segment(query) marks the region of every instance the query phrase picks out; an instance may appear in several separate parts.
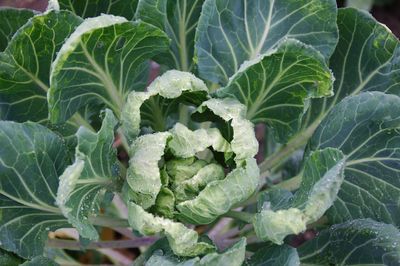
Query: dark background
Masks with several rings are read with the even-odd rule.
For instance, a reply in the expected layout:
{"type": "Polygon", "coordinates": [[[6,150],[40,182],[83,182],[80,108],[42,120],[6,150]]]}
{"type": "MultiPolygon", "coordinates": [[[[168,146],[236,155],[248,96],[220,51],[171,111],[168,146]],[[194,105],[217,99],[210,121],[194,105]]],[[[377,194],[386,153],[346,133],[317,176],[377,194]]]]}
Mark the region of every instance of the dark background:
{"type": "MultiPolygon", "coordinates": [[[[374,17],[379,21],[387,25],[392,31],[396,36],[400,37],[400,0],[390,0],[391,4],[386,4],[382,6],[374,6],[371,12],[374,17]]],[[[41,11],[45,9],[47,5],[47,0],[0,0],[0,6],[6,6],[23,7],[35,9],[41,11]]],[[[343,7],[344,0],[338,0],[338,5],[343,7]]]]}

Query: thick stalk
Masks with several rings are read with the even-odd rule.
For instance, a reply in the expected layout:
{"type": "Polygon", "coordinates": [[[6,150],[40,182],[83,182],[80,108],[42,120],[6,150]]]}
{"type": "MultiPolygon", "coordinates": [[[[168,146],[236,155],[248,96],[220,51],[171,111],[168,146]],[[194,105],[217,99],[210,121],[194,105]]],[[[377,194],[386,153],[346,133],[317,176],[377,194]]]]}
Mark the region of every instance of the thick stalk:
{"type": "Polygon", "coordinates": [[[306,130],[302,131],[294,136],[290,141],[279,150],[266,158],[259,166],[261,171],[261,176],[265,175],[264,173],[273,168],[278,166],[283,163],[288,159],[291,154],[306,144],[309,139],[312,135],[319,124],[321,119],[317,119],[316,121],[309,126],[306,130]]]}
{"type": "Polygon", "coordinates": [[[128,221],[125,219],[116,218],[104,216],[97,216],[93,217],[90,217],[89,219],[92,224],[99,226],[107,227],[112,228],[114,227],[119,228],[130,227],[128,221]]]}
{"type": "Polygon", "coordinates": [[[226,217],[228,217],[242,221],[246,223],[251,224],[253,220],[254,214],[245,212],[233,211],[229,211],[223,215],[226,217]]]}
{"type": "MultiPolygon", "coordinates": [[[[114,249],[135,248],[143,246],[147,246],[152,244],[158,239],[155,237],[145,237],[141,238],[127,240],[107,241],[103,241],[93,242],[84,248],[88,249],[105,249],[110,248],[114,249]]],[[[81,244],[77,241],[73,240],[49,239],[46,245],[51,248],[55,248],[71,250],[81,250],[82,248],[81,244]]]]}

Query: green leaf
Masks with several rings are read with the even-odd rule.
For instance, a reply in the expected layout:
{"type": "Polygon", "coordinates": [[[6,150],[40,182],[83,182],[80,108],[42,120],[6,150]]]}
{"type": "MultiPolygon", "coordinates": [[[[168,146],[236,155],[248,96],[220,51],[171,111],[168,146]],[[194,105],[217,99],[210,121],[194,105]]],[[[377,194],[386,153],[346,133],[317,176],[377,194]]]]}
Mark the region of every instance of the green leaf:
{"type": "Polygon", "coordinates": [[[144,85],[136,81],[142,73],[144,62],[160,52],[166,50],[168,46],[168,40],[165,34],[156,28],[144,22],[129,22],[125,18],[108,15],[103,15],[98,17],[86,19],[65,42],[52,65],[51,80],[51,87],[48,95],[50,118],[53,123],[59,123],[65,121],[83,106],[102,104],[113,110],[117,117],[119,117],[128,93],[132,90],[143,90],[138,85],[144,85]]]}
{"type": "Polygon", "coordinates": [[[50,65],[64,41],[69,36],[76,26],[81,23],[81,19],[69,12],[64,11],[60,12],[54,11],[50,11],[43,14],[37,15],[21,28],[12,39],[4,52],[0,54],[0,108],[3,119],[18,121],[22,122],[27,120],[36,121],[42,121],[46,119],[48,114],[46,94],[49,89],[49,81],[50,65]]]}
{"type": "Polygon", "coordinates": [[[314,47],[328,59],[331,55],[337,42],[336,13],[337,15],[336,0],[256,0],[251,1],[239,0],[205,0],[196,33],[196,55],[200,76],[215,83],[226,84],[229,78],[238,71],[242,63],[248,60],[252,60],[276,47],[283,39],[293,38],[314,47]]]}
{"type": "Polygon", "coordinates": [[[0,170],[1,174],[0,181],[0,239],[2,248],[14,252],[24,258],[32,258],[43,253],[43,247],[47,238],[48,232],[62,227],[69,227],[66,220],[55,205],[58,179],[70,161],[66,146],[61,138],[43,126],[30,122],[22,124],[11,122],[0,122],[0,170]]]}
{"type": "Polygon", "coordinates": [[[10,252],[8,252],[0,248],[0,265],[15,266],[17,266],[21,264],[24,260],[16,255],[10,252]]]}
{"type": "Polygon", "coordinates": [[[168,53],[157,57],[157,61],[166,65],[173,69],[188,71],[193,71],[193,61],[195,32],[204,0],[148,0],[139,0],[139,2],[136,17],[157,27],[166,32],[172,41],[168,53]]]}
{"type": "Polygon", "coordinates": [[[129,155],[130,155],[129,167],[127,171],[127,182],[131,191],[131,199],[144,208],[147,209],[155,204],[157,196],[162,186],[160,170],[158,165],[164,154],[168,140],[171,136],[171,134],[167,132],[160,132],[158,133],[141,136],[135,140],[130,149],[129,155]]]}
{"type": "Polygon", "coordinates": [[[332,222],[341,222],[357,218],[371,218],[378,221],[400,225],[400,203],[398,199],[400,188],[400,148],[400,97],[393,95],[388,95],[381,92],[366,92],[358,95],[346,98],[333,108],[317,129],[309,143],[309,150],[323,149],[327,147],[340,148],[347,157],[344,182],[338,195],[338,199],[329,213],[332,222]]]}
{"type": "Polygon", "coordinates": [[[154,131],[165,131],[172,127],[167,125],[170,114],[177,111],[180,103],[189,104],[200,105],[203,101],[207,99],[208,89],[204,82],[190,73],[173,70],[168,71],[151,83],[146,92],[131,92],[128,97],[126,105],[124,107],[122,115],[122,126],[127,137],[131,140],[139,135],[141,127],[147,126],[151,127],[154,131]]]}
{"type": "Polygon", "coordinates": [[[232,151],[235,155],[235,161],[237,165],[240,165],[249,158],[253,158],[257,154],[258,148],[258,142],[254,134],[254,125],[250,121],[246,119],[246,114],[247,110],[246,107],[235,99],[229,98],[223,99],[210,99],[202,103],[202,105],[198,108],[197,112],[207,114],[207,111],[211,111],[215,115],[231,125],[233,132],[233,138],[230,142],[232,151]]]}
{"type": "Polygon", "coordinates": [[[246,247],[246,238],[240,238],[242,239],[229,248],[221,253],[212,253],[208,254],[201,259],[197,265],[202,266],[215,266],[224,265],[237,266],[241,266],[244,261],[245,257],[246,247]]]}
{"type": "Polygon", "coordinates": [[[178,204],[176,207],[179,211],[178,215],[179,219],[192,224],[208,224],[212,222],[217,218],[230,210],[233,206],[246,200],[255,192],[259,182],[259,170],[255,159],[249,158],[243,162],[243,166],[237,168],[230,172],[224,179],[212,181],[192,200],[188,200],[178,204]]]}
{"type": "MultiPolygon", "coordinates": [[[[299,189],[290,201],[290,205],[283,209],[277,210],[275,206],[271,207],[271,203],[265,201],[263,208],[255,217],[253,223],[257,236],[263,240],[268,240],[278,244],[282,244],[285,237],[291,234],[297,234],[305,230],[307,225],[317,221],[332,205],[336,197],[344,178],[343,173],[345,162],[344,156],[339,150],[330,148],[313,152],[306,161],[304,167],[302,182],[299,189]]],[[[275,201],[272,205],[276,205],[275,201]]]]}
{"type": "Polygon", "coordinates": [[[374,221],[370,219],[359,219],[340,224],[334,225],[329,229],[320,232],[316,238],[306,243],[298,248],[299,255],[302,263],[306,264],[325,265],[396,265],[400,264],[400,232],[395,226],[374,221]]]}
{"type": "Polygon", "coordinates": [[[133,20],[137,5],[138,0],[99,0],[58,0],[59,5],[61,9],[69,10],[74,13],[83,18],[99,16],[103,14],[110,14],[124,17],[130,20],[133,20]]]}
{"type": "Polygon", "coordinates": [[[399,62],[400,54],[400,42],[392,32],[384,25],[375,20],[369,13],[352,8],[338,9],[339,41],[335,51],[330,60],[330,66],[336,79],[334,86],[334,96],[329,98],[313,100],[308,117],[305,124],[320,120],[338,103],[345,97],[349,95],[356,95],[364,91],[380,91],[390,94],[400,95],[400,66],[399,62]]]}
{"type": "Polygon", "coordinates": [[[280,142],[284,142],[301,128],[301,119],[309,104],[308,101],[311,98],[317,98],[332,95],[332,90],[333,76],[321,54],[313,48],[303,44],[295,40],[287,40],[280,44],[276,51],[272,51],[242,65],[238,71],[229,81],[227,86],[217,91],[218,97],[233,97],[237,99],[248,108],[246,117],[254,123],[265,123],[275,131],[275,139],[280,142]]]}
{"type": "Polygon", "coordinates": [[[175,255],[171,251],[165,241],[161,240],[154,244],[147,253],[145,257],[142,257],[140,262],[135,262],[135,266],[143,265],[154,266],[160,265],[171,266],[217,266],[222,265],[237,266],[241,266],[244,261],[246,248],[246,239],[242,238],[239,242],[236,243],[231,247],[221,253],[216,252],[208,254],[202,258],[197,257],[191,259],[183,260],[175,255]]]}
{"type": "Polygon", "coordinates": [[[102,126],[99,132],[95,133],[83,127],[76,133],[78,144],[76,148],[75,162],[65,169],[64,173],[60,177],[60,182],[57,193],[57,204],[70,223],[77,229],[81,237],[92,240],[97,240],[99,236],[96,229],[89,220],[89,216],[96,216],[100,211],[102,204],[113,190],[117,189],[118,173],[118,167],[116,150],[113,146],[114,138],[114,129],[118,122],[110,110],[106,110],[102,126]]]}
{"type": "Polygon", "coordinates": [[[274,244],[273,246],[269,246],[261,248],[258,250],[248,259],[244,265],[249,266],[300,266],[300,261],[299,256],[295,248],[291,247],[287,245],[278,246],[274,244]]]}
{"type": "Polygon", "coordinates": [[[0,51],[3,51],[7,46],[13,36],[17,31],[20,28],[26,23],[27,23],[30,18],[35,15],[34,11],[27,9],[4,8],[0,8],[0,25],[2,25],[0,32],[0,51]]]}
{"type": "Polygon", "coordinates": [[[285,209],[289,207],[292,199],[293,198],[293,194],[289,191],[282,189],[276,188],[272,188],[258,194],[257,210],[260,211],[262,210],[265,202],[268,202],[269,206],[269,207],[272,211],[276,211],[280,209],[285,209]]]}
{"type": "Polygon", "coordinates": [[[374,2],[374,0],[346,0],[345,3],[345,4],[347,7],[351,7],[361,9],[368,11],[369,11],[372,9],[374,2]]]}
{"type": "Polygon", "coordinates": [[[27,261],[21,264],[21,266],[44,266],[42,265],[51,266],[59,266],[59,264],[48,258],[43,256],[38,256],[29,261],[27,261]]]}
{"type": "Polygon", "coordinates": [[[140,206],[131,201],[128,202],[129,222],[133,229],[134,229],[145,235],[151,235],[162,232],[166,235],[171,248],[176,255],[181,256],[195,256],[205,254],[214,251],[214,246],[205,242],[201,242],[199,241],[197,232],[186,227],[181,223],[160,217],[155,216],[147,212],[140,206]]]}

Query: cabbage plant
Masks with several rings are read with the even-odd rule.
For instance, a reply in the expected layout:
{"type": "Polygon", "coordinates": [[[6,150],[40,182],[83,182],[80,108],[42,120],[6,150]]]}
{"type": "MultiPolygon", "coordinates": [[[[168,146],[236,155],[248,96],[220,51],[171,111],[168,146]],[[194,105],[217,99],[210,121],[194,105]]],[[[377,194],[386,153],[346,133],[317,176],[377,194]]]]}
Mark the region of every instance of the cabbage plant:
{"type": "Polygon", "coordinates": [[[104,0],[50,0],[46,12],[7,8],[0,8],[0,265],[79,265],[75,251],[89,250],[104,262],[120,265],[391,265],[400,265],[400,42],[389,30],[364,11],[353,8],[338,9],[334,0],[104,0]],[[103,232],[115,232],[125,238],[108,240],[103,232]],[[136,256],[127,257],[119,249],[130,249],[136,256]]]}

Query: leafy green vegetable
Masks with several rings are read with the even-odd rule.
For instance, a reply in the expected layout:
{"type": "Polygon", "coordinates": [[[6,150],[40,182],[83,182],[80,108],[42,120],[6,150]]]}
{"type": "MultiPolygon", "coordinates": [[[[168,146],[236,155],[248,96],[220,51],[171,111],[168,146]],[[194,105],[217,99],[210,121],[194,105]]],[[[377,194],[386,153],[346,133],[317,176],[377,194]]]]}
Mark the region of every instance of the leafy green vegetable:
{"type": "Polygon", "coordinates": [[[164,131],[169,128],[165,125],[168,120],[168,116],[178,108],[180,102],[198,105],[207,98],[208,89],[203,81],[199,79],[190,73],[171,70],[159,77],[148,87],[146,92],[131,92],[128,97],[127,102],[122,113],[122,125],[127,136],[131,139],[135,138],[140,132],[140,128],[144,126],[149,126],[155,131],[164,131]]]}
{"type": "Polygon", "coordinates": [[[2,26],[0,33],[0,51],[3,51],[7,46],[13,36],[17,31],[21,27],[33,16],[34,16],[35,12],[27,9],[0,8],[0,23],[2,26]]]}
{"type": "Polygon", "coordinates": [[[31,122],[20,124],[12,122],[0,121],[0,140],[1,144],[0,157],[0,199],[1,221],[0,230],[1,248],[14,252],[24,258],[32,258],[43,253],[43,247],[49,231],[68,226],[67,222],[55,205],[59,177],[70,162],[70,158],[67,148],[60,137],[44,127],[31,122]]]}
{"type": "Polygon", "coordinates": [[[18,266],[19,265],[24,261],[23,259],[10,252],[8,252],[2,249],[0,249],[0,265],[18,266]]]}
{"type": "Polygon", "coordinates": [[[378,221],[399,225],[399,219],[400,211],[398,198],[400,185],[398,181],[400,176],[399,172],[400,146],[399,130],[400,122],[400,97],[392,95],[388,95],[381,92],[366,92],[356,96],[345,98],[342,102],[335,106],[316,131],[309,143],[309,150],[315,150],[329,147],[340,148],[347,157],[345,171],[345,180],[338,195],[338,199],[328,214],[333,222],[341,222],[358,218],[372,218],[378,221]]]}
{"type": "Polygon", "coordinates": [[[68,12],[49,11],[43,14],[36,15],[16,33],[3,53],[0,53],[0,107],[2,119],[12,120],[21,122],[29,120],[41,122],[47,118],[47,104],[46,95],[49,89],[50,77],[49,79],[50,66],[55,57],[57,52],[63,44],[66,37],[68,37],[81,22],[80,18],[68,12]]]}
{"type": "Polygon", "coordinates": [[[264,265],[277,266],[291,266],[300,265],[300,261],[299,256],[295,248],[285,245],[279,246],[275,245],[273,246],[269,246],[261,248],[256,252],[246,261],[245,266],[260,266],[264,265]]]}
{"type": "Polygon", "coordinates": [[[60,182],[57,193],[57,204],[65,216],[84,238],[98,240],[98,234],[96,230],[90,222],[88,217],[97,215],[100,210],[100,206],[112,190],[117,190],[118,170],[116,151],[112,146],[114,138],[114,129],[117,123],[116,119],[110,110],[106,110],[102,127],[97,134],[83,127],[80,128],[77,133],[78,144],[76,148],[75,161],[72,165],[68,166],[60,177],[60,182]]]}
{"type": "Polygon", "coordinates": [[[141,74],[141,64],[159,52],[167,48],[168,41],[164,33],[143,22],[129,22],[125,18],[108,15],[103,15],[99,17],[86,19],[64,43],[52,65],[51,80],[51,87],[48,95],[49,99],[50,118],[53,123],[64,122],[83,106],[103,103],[119,117],[127,95],[132,90],[137,90],[143,85],[135,82],[137,75],[141,74]]]}
{"type": "Polygon", "coordinates": [[[238,71],[242,63],[248,60],[252,60],[274,49],[283,39],[294,38],[306,44],[311,45],[319,51],[327,58],[331,55],[337,42],[336,9],[336,2],[332,0],[295,1],[291,0],[280,1],[274,0],[257,0],[253,1],[233,0],[206,0],[198,24],[196,35],[196,60],[198,64],[200,77],[221,84],[226,84],[229,78],[238,71]]]}
{"type": "Polygon", "coordinates": [[[177,265],[181,266],[185,265],[198,266],[210,266],[225,265],[240,266],[243,262],[245,257],[245,253],[246,241],[244,237],[241,240],[232,246],[221,253],[214,252],[207,255],[200,259],[199,257],[183,260],[176,256],[169,248],[167,244],[163,239],[157,242],[145,253],[143,257],[139,258],[134,264],[135,266],[144,265],[154,266],[159,265],[169,265],[173,266],[177,265]]]}
{"type": "Polygon", "coordinates": [[[99,16],[103,14],[111,14],[124,17],[132,21],[136,10],[138,0],[121,1],[119,0],[57,0],[55,1],[58,2],[60,9],[64,9],[69,10],[83,18],[99,16]]]}
{"type": "MultiPolygon", "coordinates": [[[[305,230],[307,225],[317,221],[333,203],[343,181],[343,172],[345,164],[345,158],[339,150],[329,148],[312,153],[305,163],[302,182],[299,189],[296,193],[289,201],[283,209],[279,209],[275,206],[271,206],[269,202],[265,202],[260,212],[256,215],[253,223],[258,237],[264,240],[269,240],[277,244],[282,244],[285,237],[290,234],[297,234],[305,230]]],[[[282,194],[284,200],[286,200],[286,195],[282,194]]],[[[278,205],[275,200],[274,205],[278,205]]]]}
{"type": "MultiPolygon", "coordinates": [[[[233,137],[231,141],[226,140],[217,128],[198,129],[193,131],[178,122],[169,132],[158,132],[138,137],[132,144],[129,151],[130,158],[125,189],[125,199],[129,207],[129,213],[130,223],[133,228],[146,235],[164,232],[168,239],[175,254],[183,256],[195,256],[200,254],[209,253],[212,249],[212,245],[197,242],[198,237],[196,233],[175,220],[195,224],[209,224],[228,211],[237,204],[245,200],[253,194],[258,185],[259,171],[254,156],[257,152],[258,144],[253,133],[253,125],[245,118],[246,108],[234,99],[210,99],[203,102],[197,109],[199,113],[210,111],[225,121],[230,122],[233,132],[233,137]],[[225,161],[234,159],[236,167],[225,176],[223,167],[217,163],[214,152],[224,153],[225,161]],[[205,160],[199,158],[199,153],[208,151],[213,154],[211,159],[205,160]],[[188,235],[185,244],[179,234],[188,235]]],[[[127,115],[125,120],[134,133],[138,134],[140,126],[140,106],[153,95],[159,94],[172,100],[179,99],[184,92],[201,92],[207,100],[207,88],[204,83],[191,74],[177,71],[168,71],[149,86],[148,92],[132,92],[129,97],[127,108],[123,113],[127,115]]]]}
{"type": "Polygon", "coordinates": [[[157,59],[171,68],[184,71],[192,71],[194,67],[192,59],[194,54],[194,40],[195,32],[204,0],[148,0],[139,0],[139,2],[136,17],[161,29],[167,33],[171,40],[171,45],[168,53],[158,56],[157,59]]]}
{"type": "Polygon", "coordinates": [[[276,51],[272,51],[256,59],[249,61],[242,65],[238,72],[232,77],[226,87],[221,89],[216,93],[220,97],[233,97],[237,99],[248,107],[247,115],[248,119],[255,123],[265,123],[276,131],[276,140],[282,143],[299,130],[301,123],[301,118],[308,105],[308,99],[327,96],[331,96],[331,91],[333,80],[332,74],[328,68],[321,54],[311,47],[294,40],[287,40],[279,45],[276,51]]]}
{"type": "Polygon", "coordinates": [[[298,248],[300,257],[302,263],[324,265],[330,264],[341,265],[397,265],[400,261],[400,246],[399,242],[400,236],[400,232],[395,226],[377,222],[370,219],[357,219],[341,224],[335,225],[328,229],[323,231],[314,239],[298,248]]]}
{"type": "Polygon", "coordinates": [[[133,261],[134,265],[193,265],[197,266],[236,265],[399,265],[400,187],[400,43],[390,30],[367,13],[353,8],[337,9],[335,0],[49,0],[46,12],[7,8],[0,8],[0,229],[0,265],[51,265],[78,264],[85,249],[95,249],[84,259],[88,264],[110,263],[128,266],[133,261]]]}

